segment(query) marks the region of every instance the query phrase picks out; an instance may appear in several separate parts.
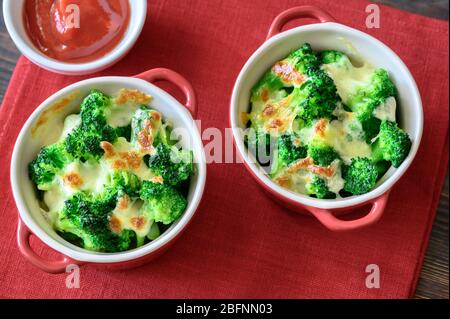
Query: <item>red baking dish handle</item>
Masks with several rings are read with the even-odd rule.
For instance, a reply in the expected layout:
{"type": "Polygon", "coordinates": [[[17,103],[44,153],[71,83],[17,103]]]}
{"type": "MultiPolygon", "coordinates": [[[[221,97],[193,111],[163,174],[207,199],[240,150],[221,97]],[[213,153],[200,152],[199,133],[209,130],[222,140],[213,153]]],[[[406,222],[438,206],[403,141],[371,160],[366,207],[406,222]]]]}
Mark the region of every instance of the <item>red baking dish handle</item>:
{"type": "Polygon", "coordinates": [[[314,6],[300,6],[291,8],[279,14],[274,20],[270,28],[266,39],[268,39],[275,35],[280,33],[285,25],[289,22],[296,19],[303,18],[313,18],[318,20],[323,23],[324,22],[334,22],[335,20],[331,15],[324,11],[314,6]]]}
{"type": "Polygon", "coordinates": [[[67,269],[67,266],[75,264],[76,265],[80,265],[81,263],[61,254],[62,259],[54,261],[45,260],[40,256],[34,252],[30,245],[30,241],[29,240],[32,233],[26,226],[19,217],[18,223],[17,236],[18,246],[20,251],[24,257],[34,265],[44,271],[50,273],[58,274],[59,273],[65,273],[67,269]]]}
{"type": "Polygon", "coordinates": [[[373,224],[379,220],[383,213],[387,203],[389,195],[389,192],[386,193],[375,199],[370,202],[372,205],[371,211],[366,215],[359,219],[347,221],[336,218],[330,210],[322,209],[311,207],[306,207],[324,226],[333,231],[348,231],[361,228],[373,224]]]}
{"type": "Polygon", "coordinates": [[[140,74],[135,76],[136,77],[149,82],[152,83],[159,81],[166,81],[170,82],[174,84],[183,92],[186,97],[186,101],[185,105],[193,117],[196,118],[197,114],[197,104],[195,92],[191,84],[182,76],[178,73],[169,69],[165,68],[157,68],[155,69],[149,70],[140,74]]]}

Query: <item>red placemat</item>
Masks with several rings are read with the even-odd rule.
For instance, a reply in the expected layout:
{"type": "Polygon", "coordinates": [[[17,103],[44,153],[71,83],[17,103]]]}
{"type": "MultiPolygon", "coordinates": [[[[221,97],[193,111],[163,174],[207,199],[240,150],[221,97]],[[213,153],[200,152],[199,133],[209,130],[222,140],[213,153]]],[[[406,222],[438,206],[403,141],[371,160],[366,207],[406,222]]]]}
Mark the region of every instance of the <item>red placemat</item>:
{"type": "MultiPolygon", "coordinates": [[[[49,275],[35,268],[20,255],[16,243],[17,212],[9,185],[9,165],[13,144],[20,128],[34,108],[54,92],[83,78],[55,75],[38,68],[22,57],[19,61],[0,111],[0,215],[0,297],[93,298],[103,297],[172,298],[284,297],[305,298],[406,298],[413,294],[434,218],[448,160],[448,23],[381,6],[381,29],[365,29],[367,2],[358,0],[346,1],[344,6],[336,1],[198,1],[149,1],[148,20],[138,43],[125,59],[101,75],[133,75],[155,67],[169,67],[185,75],[197,90],[202,127],[217,127],[222,129],[228,126],[229,99],[235,79],[247,58],[263,41],[273,18],[284,9],[303,4],[314,4],[327,10],[340,22],[374,35],[393,49],[409,67],[418,83],[424,101],[425,127],[421,148],[413,165],[393,190],[385,214],[379,223],[369,228],[351,233],[331,233],[312,218],[289,213],[266,197],[241,164],[214,164],[209,166],[207,186],[197,217],[179,241],[164,255],[147,266],[132,270],[108,272],[88,266],[82,267],[80,289],[66,289],[64,275],[49,275]],[[378,264],[381,272],[381,288],[368,290],[365,285],[367,264],[378,264]]],[[[36,250],[46,256],[54,256],[52,252],[35,239],[36,250]]]]}

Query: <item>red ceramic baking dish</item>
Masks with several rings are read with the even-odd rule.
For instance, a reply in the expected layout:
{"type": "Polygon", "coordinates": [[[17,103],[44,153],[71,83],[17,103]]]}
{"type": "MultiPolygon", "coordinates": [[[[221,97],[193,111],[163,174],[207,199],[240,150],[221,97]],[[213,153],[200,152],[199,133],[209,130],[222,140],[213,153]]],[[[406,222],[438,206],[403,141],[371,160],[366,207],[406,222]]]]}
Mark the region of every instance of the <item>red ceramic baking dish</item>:
{"type": "Polygon", "coordinates": [[[417,86],[409,70],[397,55],[389,48],[380,41],[365,33],[336,22],[330,14],[318,8],[311,6],[302,6],[287,10],[275,18],[269,30],[266,42],[257,49],[245,64],[236,81],[232,94],[230,106],[230,120],[234,139],[238,152],[243,159],[246,168],[258,183],[266,190],[269,195],[290,209],[302,213],[313,215],[324,225],[331,230],[342,231],[356,229],[373,224],[381,217],[387,204],[390,190],[406,171],[411,164],[417,152],[421,139],[423,127],[423,113],[421,99],[417,86]],[[330,200],[318,199],[292,192],[273,182],[259,167],[253,155],[249,153],[245,146],[243,133],[246,127],[241,115],[244,111],[248,113],[251,88],[274,63],[282,59],[305,42],[309,42],[314,50],[332,49],[347,52],[349,44],[372,65],[389,70],[391,77],[398,89],[398,100],[401,110],[398,120],[400,127],[406,131],[412,140],[412,147],[410,153],[398,169],[391,168],[380,180],[372,191],[362,195],[330,200]],[[372,205],[369,214],[354,220],[343,220],[338,217],[351,211],[358,207],[372,205]],[[313,18],[320,23],[302,26],[283,32],[283,26],[293,20],[302,18],[313,18]]]}
{"type": "Polygon", "coordinates": [[[19,249],[23,256],[36,266],[47,272],[54,273],[64,272],[69,264],[90,264],[107,269],[119,269],[139,266],[150,261],[170,247],[186,228],[195,214],[203,194],[206,177],[206,163],[200,133],[194,121],[197,113],[197,103],[193,88],[185,78],[172,70],[159,68],[147,71],[134,77],[98,77],[75,83],[57,92],[42,103],[32,114],[24,125],[16,141],[11,162],[11,182],[13,194],[19,213],[17,237],[19,249]],[[151,107],[161,112],[166,119],[170,120],[174,127],[189,133],[189,138],[181,139],[181,143],[190,143],[182,146],[193,151],[195,169],[191,180],[187,197],[188,205],[183,215],[155,240],[135,249],[118,253],[104,253],[89,251],[69,243],[57,234],[42,214],[33,184],[28,177],[28,164],[36,155],[42,146],[50,144],[61,134],[64,120],[68,114],[78,113],[81,101],[93,88],[100,90],[108,94],[113,95],[123,88],[136,89],[153,97],[151,107]],[[60,254],[59,259],[50,261],[39,256],[30,245],[30,238],[33,234],[49,247],[60,254]],[[160,80],[171,82],[185,94],[187,102],[183,105],[163,90],[152,84],[160,80]],[[47,120],[41,122],[42,116],[47,120]]]}

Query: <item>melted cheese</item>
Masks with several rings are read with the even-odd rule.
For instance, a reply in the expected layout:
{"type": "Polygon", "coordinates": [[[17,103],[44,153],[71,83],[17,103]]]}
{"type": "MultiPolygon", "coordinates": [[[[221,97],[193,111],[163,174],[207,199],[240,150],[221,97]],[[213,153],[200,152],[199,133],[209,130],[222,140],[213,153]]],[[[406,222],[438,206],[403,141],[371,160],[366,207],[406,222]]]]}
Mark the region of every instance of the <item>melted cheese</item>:
{"type": "Polygon", "coordinates": [[[370,157],[372,153],[370,145],[366,143],[362,126],[361,124],[357,119],[354,113],[345,111],[340,103],[334,112],[334,114],[338,119],[332,121],[326,126],[323,139],[326,143],[334,148],[334,149],[340,156],[346,164],[350,164],[353,157],[370,157]]]}
{"type": "Polygon", "coordinates": [[[327,187],[328,187],[329,191],[334,192],[332,193],[338,194],[340,190],[342,190],[345,182],[343,178],[342,179],[341,165],[339,160],[335,160],[330,166],[333,168],[334,173],[332,176],[328,177],[329,176],[321,177],[325,179],[327,187]]]}
{"type": "Polygon", "coordinates": [[[131,123],[131,118],[141,105],[147,105],[152,99],[152,97],[141,92],[137,90],[126,89],[122,89],[116,97],[112,100],[112,106],[108,110],[106,115],[107,119],[107,123],[113,127],[113,128],[126,126],[131,123]]]}
{"type": "Polygon", "coordinates": [[[344,104],[348,104],[348,102],[352,95],[357,89],[359,87],[364,86],[369,83],[371,75],[375,71],[374,67],[366,62],[359,67],[355,67],[348,58],[342,58],[339,62],[327,64],[322,65],[322,69],[333,79],[337,89],[338,93],[342,100],[344,104]]]}
{"type": "Polygon", "coordinates": [[[126,196],[119,199],[116,207],[112,213],[110,217],[110,226],[113,231],[120,233],[122,230],[127,229],[135,231],[138,237],[144,237],[148,234],[153,223],[153,221],[143,209],[143,201],[137,199],[132,201],[126,196]]]}
{"type": "Polygon", "coordinates": [[[261,100],[253,101],[252,110],[249,116],[254,128],[263,130],[267,132],[274,131],[281,133],[291,130],[296,114],[293,110],[290,104],[292,96],[286,96],[282,93],[265,102],[261,100]]]}
{"type": "Polygon", "coordinates": [[[380,105],[374,110],[373,115],[377,118],[381,120],[386,120],[394,122],[396,121],[396,101],[394,97],[388,97],[385,102],[380,105]]]}
{"type": "Polygon", "coordinates": [[[108,113],[107,118],[107,123],[114,128],[126,126],[130,124],[131,122],[131,118],[135,112],[139,107],[139,105],[131,105],[126,107],[124,106],[120,106],[112,107],[108,113]]]}
{"type": "Polygon", "coordinates": [[[76,192],[85,191],[96,194],[101,192],[110,172],[103,166],[94,162],[89,162],[83,163],[79,161],[74,161],[65,167],[63,171],[60,175],[56,176],[52,184],[44,194],[44,202],[48,209],[48,212],[60,212],[64,206],[64,202],[72,197],[76,192]]]}
{"type": "Polygon", "coordinates": [[[104,185],[107,181],[107,177],[110,172],[107,167],[96,162],[89,162],[83,163],[79,161],[75,161],[66,166],[62,176],[59,176],[60,183],[66,191],[66,193],[70,194],[77,191],[85,191],[96,194],[102,191],[104,185]],[[69,176],[72,174],[78,177],[81,183],[76,183],[73,186],[68,180],[67,176],[69,176]]]}
{"type": "Polygon", "coordinates": [[[151,180],[155,176],[143,161],[143,156],[146,154],[143,154],[139,151],[135,149],[135,147],[124,138],[120,137],[113,146],[113,152],[109,155],[104,155],[100,161],[102,165],[106,166],[108,170],[115,170],[124,169],[129,171],[133,173],[139,177],[141,181],[146,180],[151,180]]]}
{"type": "Polygon", "coordinates": [[[64,203],[68,198],[68,197],[60,186],[59,183],[55,183],[45,192],[44,193],[43,200],[48,209],[46,209],[49,213],[56,212],[61,212],[64,207],[64,203]]]}
{"type": "Polygon", "coordinates": [[[79,126],[81,122],[81,118],[79,114],[71,114],[66,117],[64,121],[64,125],[62,133],[60,139],[61,140],[63,139],[77,127],[79,126]]]}
{"type": "MultiPolygon", "coordinates": [[[[307,194],[307,184],[311,182],[316,174],[316,166],[308,164],[308,159],[303,159],[298,162],[305,162],[305,165],[300,165],[299,168],[292,169],[297,165],[294,163],[287,168],[278,175],[275,180],[279,185],[297,193],[307,194]]],[[[319,174],[320,177],[325,180],[326,185],[331,192],[338,194],[341,189],[343,189],[345,181],[342,177],[341,166],[341,160],[334,160],[326,170],[333,173],[331,174],[319,174]]]]}
{"type": "Polygon", "coordinates": [[[316,133],[315,131],[315,127],[317,123],[317,121],[314,121],[311,127],[307,127],[303,128],[298,131],[299,140],[303,145],[307,145],[311,142],[314,137],[316,133]]]}

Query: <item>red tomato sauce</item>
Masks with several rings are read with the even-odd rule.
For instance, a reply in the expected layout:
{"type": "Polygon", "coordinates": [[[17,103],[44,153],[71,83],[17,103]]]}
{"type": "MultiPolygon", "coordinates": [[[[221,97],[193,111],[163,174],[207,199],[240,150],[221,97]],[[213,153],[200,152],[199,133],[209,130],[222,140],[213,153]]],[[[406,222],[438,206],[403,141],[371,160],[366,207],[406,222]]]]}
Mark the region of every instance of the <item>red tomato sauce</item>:
{"type": "Polygon", "coordinates": [[[130,6],[128,0],[26,0],[24,7],[24,22],[29,37],[35,46],[46,55],[59,61],[71,63],[83,63],[92,61],[102,57],[114,49],[122,39],[128,27],[130,19],[130,6]]]}

